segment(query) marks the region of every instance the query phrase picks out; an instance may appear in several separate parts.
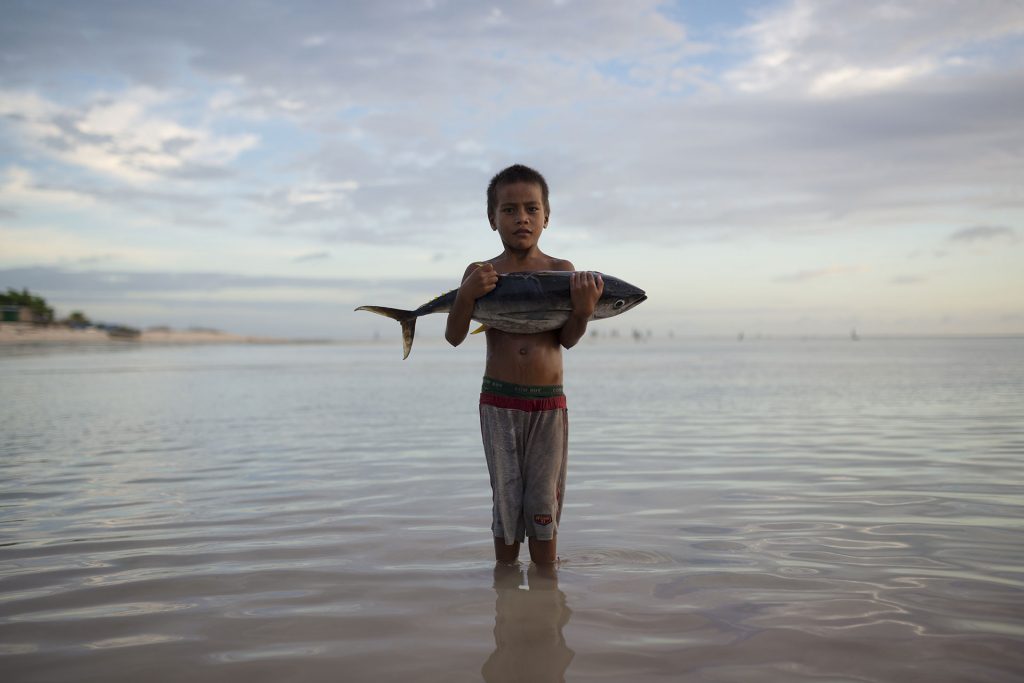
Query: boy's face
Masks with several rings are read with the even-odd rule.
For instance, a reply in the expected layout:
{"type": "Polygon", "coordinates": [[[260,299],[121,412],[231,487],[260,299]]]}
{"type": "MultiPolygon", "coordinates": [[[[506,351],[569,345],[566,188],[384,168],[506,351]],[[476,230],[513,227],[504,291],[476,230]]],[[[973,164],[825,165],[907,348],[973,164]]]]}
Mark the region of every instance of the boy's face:
{"type": "Polygon", "coordinates": [[[492,228],[498,232],[503,243],[507,248],[519,251],[529,250],[538,243],[541,232],[547,224],[548,218],[544,205],[541,187],[535,183],[520,182],[498,186],[496,190],[497,201],[494,215],[489,217],[492,228]]]}

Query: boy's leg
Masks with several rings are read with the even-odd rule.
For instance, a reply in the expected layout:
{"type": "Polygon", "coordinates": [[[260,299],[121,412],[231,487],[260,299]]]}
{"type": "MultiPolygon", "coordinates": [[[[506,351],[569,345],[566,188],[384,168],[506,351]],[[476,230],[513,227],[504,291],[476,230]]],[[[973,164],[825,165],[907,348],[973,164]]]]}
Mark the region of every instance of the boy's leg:
{"type": "Polygon", "coordinates": [[[492,493],[492,522],[491,529],[494,536],[495,557],[498,562],[515,562],[518,558],[521,540],[525,537],[525,526],[523,520],[523,483],[519,455],[519,435],[522,431],[523,413],[488,405],[481,404],[480,409],[482,439],[487,463],[492,493]]]}
{"type": "Polygon", "coordinates": [[[526,492],[524,498],[524,508],[531,559],[537,564],[551,565],[557,561],[557,533],[563,504],[568,456],[568,422],[566,409],[560,409],[533,413],[530,434],[526,449],[526,492]]]}
{"type": "MultiPolygon", "coordinates": [[[[512,563],[518,560],[520,548],[520,543],[516,542],[511,545],[506,545],[503,538],[495,537],[494,542],[495,555],[496,561],[504,563],[512,563]]],[[[533,540],[531,538],[531,558],[532,556],[532,544],[533,540]]]]}
{"type": "Polygon", "coordinates": [[[529,549],[531,560],[538,565],[553,565],[557,560],[557,536],[551,539],[546,541],[536,539],[531,537],[529,540],[529,549]]]}

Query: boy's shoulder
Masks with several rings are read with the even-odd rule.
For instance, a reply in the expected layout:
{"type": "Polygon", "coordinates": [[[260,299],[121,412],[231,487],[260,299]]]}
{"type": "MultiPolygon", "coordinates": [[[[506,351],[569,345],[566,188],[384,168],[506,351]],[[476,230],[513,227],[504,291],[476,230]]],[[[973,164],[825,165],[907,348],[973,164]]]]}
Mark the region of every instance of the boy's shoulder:
{"type": "Polygon", "coordinates": [[[575,269],[573,265],[569,260],[543,255],[536,259],[532,259],[528,265],[514,264],[508,260],[503,255],[488,261],[500,272],[533,271],[572,271],[575,269]]]}
{"type": "Polygon", "coordinates": [[[546,270],[559,271],[573,271],[576,269],[569,260],[549,257],[550,263],[550,267],[546,268],[546,270]]]}
{"type": "Polygon", "coordinates": [[[533,262],[530,267],[524,267],[520,265],[513,265],[503,253],[493,258],[474,262],[469,264],[464,271],[463,279],[479,267],[485,264],[490,264],[500,273],[523,271],[574,271],[575,267],[569,260],[552,257],[545,255],[533,262]]]}

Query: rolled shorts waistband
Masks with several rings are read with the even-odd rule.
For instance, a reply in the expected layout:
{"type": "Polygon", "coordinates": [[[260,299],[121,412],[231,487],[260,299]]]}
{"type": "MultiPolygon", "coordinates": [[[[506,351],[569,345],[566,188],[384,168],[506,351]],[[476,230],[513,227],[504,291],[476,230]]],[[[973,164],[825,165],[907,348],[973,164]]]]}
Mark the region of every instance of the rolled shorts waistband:
{"type": "Polygon", "coordinates": [[[480,399],[480,404],[531,412],[566,408],[566,402],[562,385],[521,385],[494,379],[485,376],[483,380],[480,399]]]}

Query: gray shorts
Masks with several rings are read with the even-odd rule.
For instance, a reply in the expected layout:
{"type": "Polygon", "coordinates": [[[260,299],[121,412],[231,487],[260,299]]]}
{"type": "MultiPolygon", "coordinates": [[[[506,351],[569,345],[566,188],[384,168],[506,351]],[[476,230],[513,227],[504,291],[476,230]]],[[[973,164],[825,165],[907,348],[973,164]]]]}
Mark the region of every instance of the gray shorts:
{"type": "MultiPolygon", "coordinates": [[[[560,519],[565,488],[568,448],[568,421],[565,399],[558,386],[558,395],[526,398],[512,395],[492,393],[485,378],[485,389],[480,398],[481,429],[493,498],[492,534],[511,545],[528,537],[546,541],[555,537],[560,519]]],[[[525,389],[535,389],[511,385],[505,386],[525,389]]]]}

